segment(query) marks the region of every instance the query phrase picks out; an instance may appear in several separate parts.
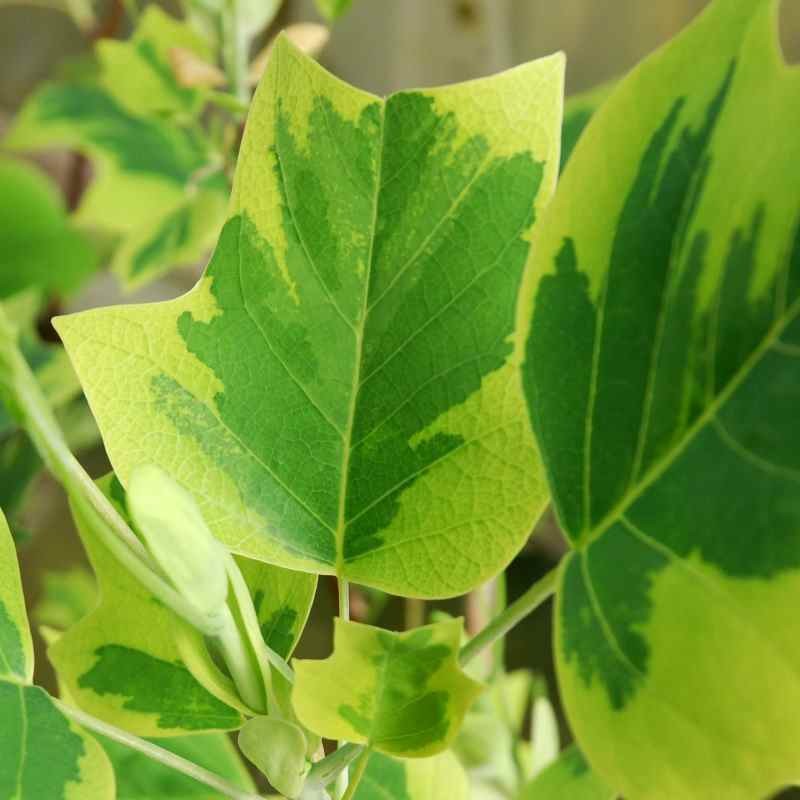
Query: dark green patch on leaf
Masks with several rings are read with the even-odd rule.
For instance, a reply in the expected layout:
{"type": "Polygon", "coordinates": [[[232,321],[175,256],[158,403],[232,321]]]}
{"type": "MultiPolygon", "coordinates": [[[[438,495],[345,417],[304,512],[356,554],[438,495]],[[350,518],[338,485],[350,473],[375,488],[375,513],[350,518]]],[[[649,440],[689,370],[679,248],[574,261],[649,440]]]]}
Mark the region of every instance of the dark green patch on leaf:
{"type": "Polygon", "coordinates": [[[159,728],[208,729],[228,729],[236,727],[240,720],[238,714],[207,691],[184,666],[164,661],[137,650],[117,645],[105,645],[96,651],[97,663],[79,679],[78,685],[101,695],[109,694],[128,697],[123,707],[131,710],[157,715],[159,728]]]}

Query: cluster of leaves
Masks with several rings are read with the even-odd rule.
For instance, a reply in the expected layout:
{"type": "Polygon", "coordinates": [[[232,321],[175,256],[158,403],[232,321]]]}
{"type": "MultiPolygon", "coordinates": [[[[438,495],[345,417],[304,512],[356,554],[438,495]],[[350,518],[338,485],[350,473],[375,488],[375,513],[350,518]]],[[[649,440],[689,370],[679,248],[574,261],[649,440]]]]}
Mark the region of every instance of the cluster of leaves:
{"type": "MultiPolygon", "coordinates": [[[[564,120],[565,164],[559,183],[564,58],[545,58],[486,80],[377,98],[340,83],[281,38],[254,99],[239,156],[231,201],[208,270],[193,291],[171,302],[92,310],[55,321],[103,435],[115,474],[102,484],[108,500],[193,611],[230,614],[261,683],[250,693],[225,645],[215,653],[197,625],[126,571],[100,520],[72,490],[75,516],[101,586],[97,607],[53,640],[49,651],[62,685],[62,699],[119,728],[148,738],[240,730],[240,748],[285,797],[325,798],[332,756],[320,761],[319,737],[349,741],[338,757],[358,754],[350,799],[432,800],[467,797],[471,783],[483,798],[759,798],[796,779],[800,658],[790,614],[800,594],[800,359],[799,70],[785,65],[776,41],[776,0],[717,0],[685,31],[618,84],[574,101],[564,120]],[[522,546],[549,501],[572,547],[555,572],[555,650],[560,690],[580,750],[557,751],[540,701],[531,753],[519,736],[532,694],[530,674],[482,673],[491,689],[464,672],[461,621],[447,619],[400,634],[337,619],[333,656],[286,666],[304,625],[320,573],[409,597],[456,596],[497,575],[522,546]]],[[[31,684],[30,644],[12,555],[0,576],[0,664],[5,664],[2,737],[31,742],[0,760],[0,785],[16,796],[106,796],[110,771],[101,750],[31,684]],[[25,784],[49,744],[35,722],[45,717],[75,738],[71,764],[50,776],[61,788],[39,795],[25,784]]],[[[5,356],[5,392],[20,401],[11,356],[5,356]]]]}

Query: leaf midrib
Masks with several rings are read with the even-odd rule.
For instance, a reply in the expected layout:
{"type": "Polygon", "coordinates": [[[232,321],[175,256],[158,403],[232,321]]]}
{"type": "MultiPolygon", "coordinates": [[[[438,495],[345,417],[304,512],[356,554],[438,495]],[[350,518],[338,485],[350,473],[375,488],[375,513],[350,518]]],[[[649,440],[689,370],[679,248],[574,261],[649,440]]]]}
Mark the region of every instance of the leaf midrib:
{"type": "MultiPolygon", "coordinates": [[[[363,348],[371,278],[374,261],[374,248],[376,235],[385,143],[385,125],[386,101],[380,103],[380,127],[379,131],[380,143],[375,174],[375,192],[371,225],[369,250],[366,264],[361,313],[354,330],[356,336],[352,386],[347,419],[344,432],[337,514],[337,520],[335,529],[336,561],[335,566],[337,577],[341,578],[344,571],[344,542],[347,523],[345,517],[351,452],[363,360],[363,348]]],[[[346,586],[339,591],[347,591],[346,586]]]]}
{"type": "Polygon", "coordinates": [[[723,389],[714,398],[676,444],[660,459],[652,465],[637,484],[626,492],[615,505],[582,539],[579,545],[574,545],[573,549],[580,553],[599,538],[624,515],[628,508],[656,481],[665,473],[700,432],[713,421],[717,414],[779,338],[783,332],[800,314],[800,298],[796,298],[780,319],[775,321],[760,343],[745,360],[723,389]]]}

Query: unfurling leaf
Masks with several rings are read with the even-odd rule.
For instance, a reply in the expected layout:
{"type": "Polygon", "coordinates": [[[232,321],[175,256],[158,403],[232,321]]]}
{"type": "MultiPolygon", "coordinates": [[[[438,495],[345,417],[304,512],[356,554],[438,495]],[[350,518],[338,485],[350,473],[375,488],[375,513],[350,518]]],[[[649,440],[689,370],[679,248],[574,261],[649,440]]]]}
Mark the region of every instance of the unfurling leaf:
{"type": "Polygon", "coordinates": [[[800,200],[800,73],[784,64],[775,33],[777,4],[771,0],[716,0],[681,36],[648,59],[620,84],[585,129],[539,230],[522,314],[532,318],[524,373],[532,420],[543,453],[559,518],[574,548],[562,565],[556,610],[556,651],[562,694],[578,742],[598,774],[627,798],[760,798],[797,779],[797,743],[800,739],[800,655],[794,610],[800,602],[800,200]]]}
{"type": "Polygon", "coordinates": [[[310,765],[306,755],[307,745],[305,735],[300,727],[289,721],[270,717],[255,717],[247,721],[238,735],[238,744],[244,755],[264,774],[275,789],[288,798],[296,798],[302,790],[310,765]]]}
{"type": "Polygon", "coordinates": [[[221,618],[228,594],[227,552],[209,530],[192,495],[160,468],[152,465],[143,465],[134,469],[130,475],[127,499],[130,513],[149,550],[170,581],[189,604],[213,626],[221,618]]]}
{"type": "Polygon", "coordinates": [[[286,567],[340,576],[397,593],[431,596],[457,595],[499,571],[522,546],[548,498],[518,373],[523,343],[516,329],[516,299],[536,217],[550,198],[556,175],[564,58],[555,55],[491,78],[439,89],[398,93],[385,101],[342,84],[280,37],[252,107],[240,153],[231,212],[205,276],[190,294],[166,303],[101,309],[59,319],[56,323],[84,385],[117,473],[124,484],[137,463],[157,463],[193,492],[212,531],[235,552],[286,567]]]}
{"type": "Polygon", "coordinates": [[[461,671],[457,660],[463,627],[460,619],[434,624],[403,633],[396,633],[369,626],[336,619],[333,656],[321,661],[295,661],[296,678],[292,700],[298,719],[311,730],[325,737],[361,743],[389,755],[420,757],[436,754],[447,748],[457,733],[467,709],[483,688],[461,671]]]}

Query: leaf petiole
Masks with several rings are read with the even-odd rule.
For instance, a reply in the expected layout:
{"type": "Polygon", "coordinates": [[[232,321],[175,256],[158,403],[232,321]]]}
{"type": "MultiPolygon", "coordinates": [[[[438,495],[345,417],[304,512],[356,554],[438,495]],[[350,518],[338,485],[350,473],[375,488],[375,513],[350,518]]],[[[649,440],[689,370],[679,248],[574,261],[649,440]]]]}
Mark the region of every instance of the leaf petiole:
{"type": "Polygon", "coordinates": [[[358,757],[356,761],[350,777],[349,783],[345,792],[342,796],[341,800],[353,800],[359,785],[364,774],[372,751],[368,748],[365,748],[358,757]]]}

